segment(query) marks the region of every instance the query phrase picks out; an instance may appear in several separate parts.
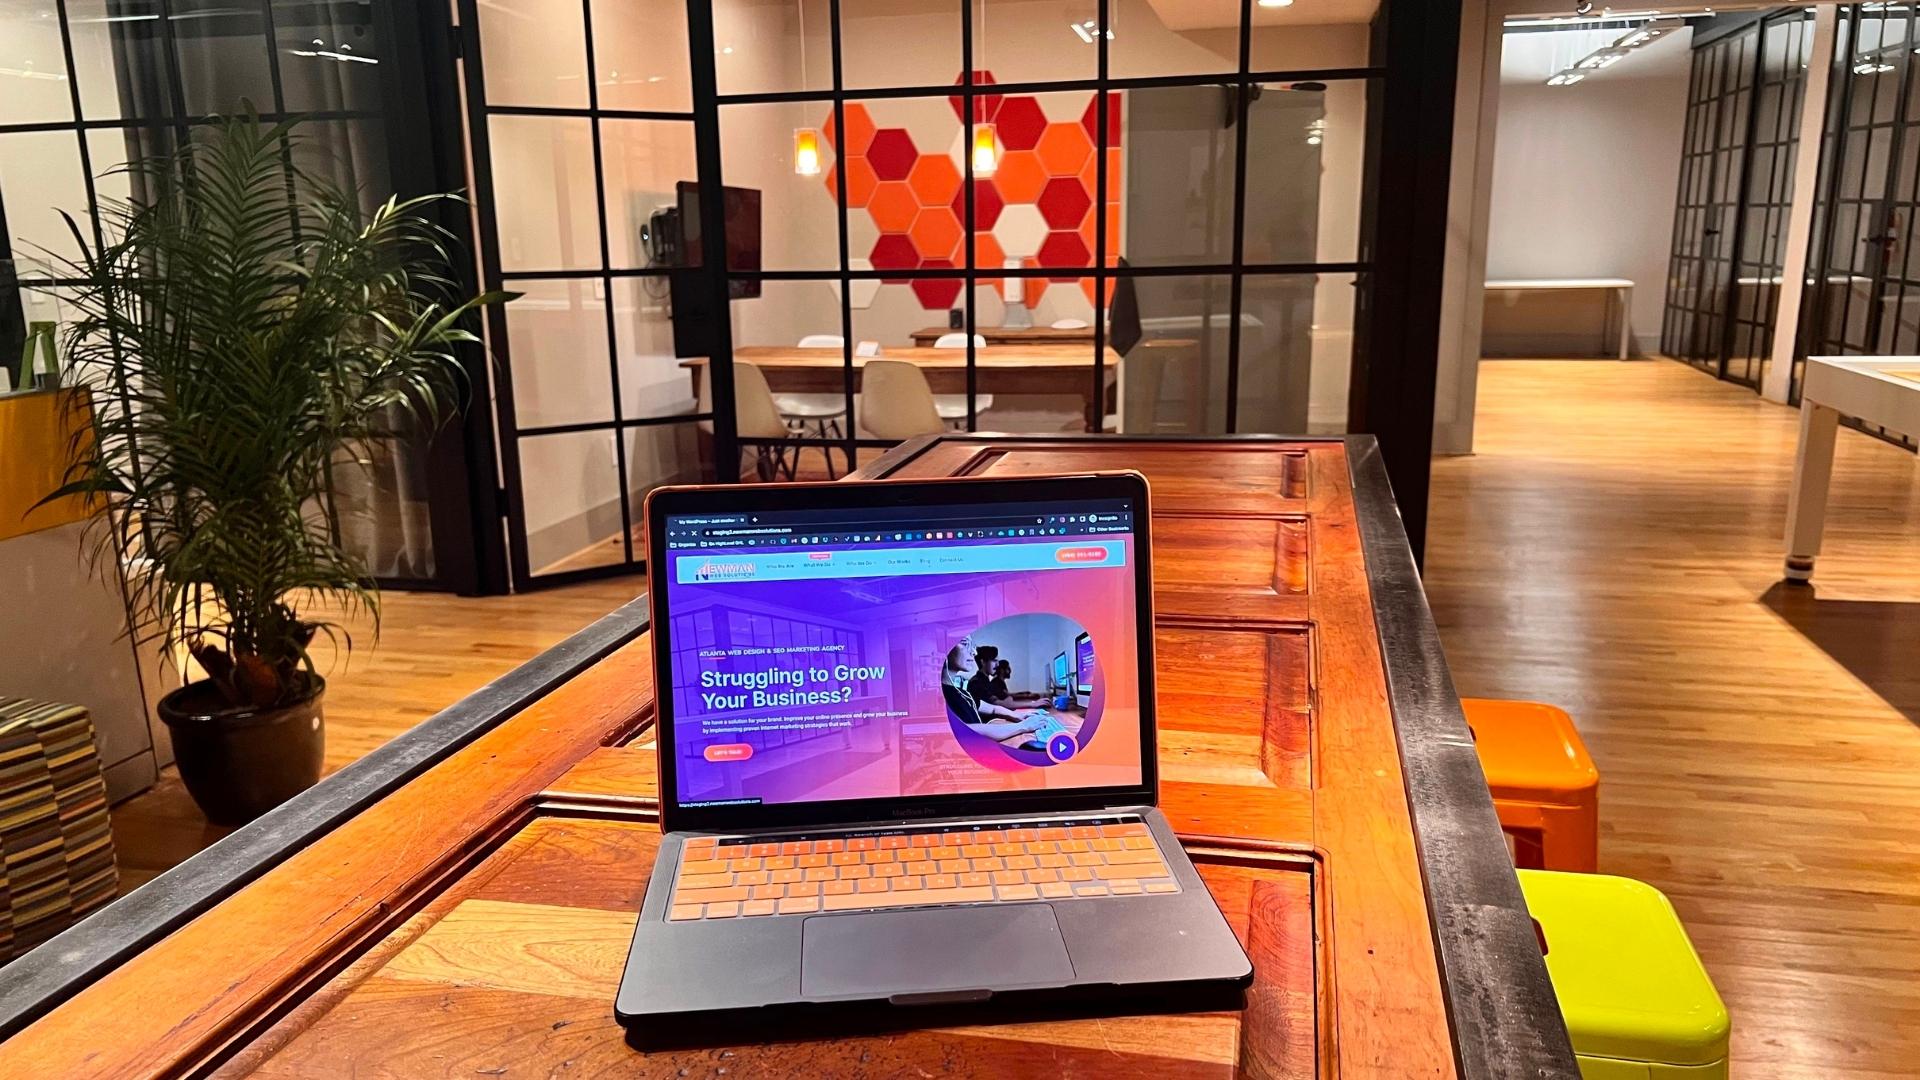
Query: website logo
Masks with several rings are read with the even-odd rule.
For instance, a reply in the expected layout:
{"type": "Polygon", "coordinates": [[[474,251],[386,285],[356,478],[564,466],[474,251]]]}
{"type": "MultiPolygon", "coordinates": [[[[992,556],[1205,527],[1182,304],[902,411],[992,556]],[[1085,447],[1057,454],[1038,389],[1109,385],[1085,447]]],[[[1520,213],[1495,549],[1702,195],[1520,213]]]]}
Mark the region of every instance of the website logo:
{"type": "Polygon", "coordinates": [[[704,582],[738,580],[748,580],[756,577],[758,569],[754,562],[741,560],[725,561],[706,559],[695,570],[694,575],[695,581],[704,582]]]}

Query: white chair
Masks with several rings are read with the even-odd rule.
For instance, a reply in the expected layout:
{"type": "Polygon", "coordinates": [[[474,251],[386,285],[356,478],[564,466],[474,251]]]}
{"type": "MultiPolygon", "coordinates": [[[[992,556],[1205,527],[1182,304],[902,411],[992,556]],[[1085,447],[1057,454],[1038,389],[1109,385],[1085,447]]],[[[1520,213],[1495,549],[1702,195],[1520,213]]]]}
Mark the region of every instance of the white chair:
{"type": "MultiPolygon", "coordinates": [[[[843,438],[841,419],[847,412],[844,394],[818,393],[783,393],[775,395],[775,403],[786,422],[797,434],[827,439],[843,438]]],[[[797,347],[804,349],[827,349],[840,350],[844,348],[844,339],[841,335],[812,334],[801,337],[797,347]]],[[[829,478],[838,478],[830,448],[822,447],[829,478]]]]}
{"type": "Polygon", "coordinates": [[[926,434],[936,434],[946,430],[946,423],[935,406],[935,399],[924,374],[917,365],[905,361],[873,359],[867,362],[862,369],[860,424],[872,436],[879,439],[900,440],[926,434]]]}
{"type": "MultiPolygon", "coordinates": [[[[732,365],[735,400],[736,434],[739,439],[772,440],[790,440],[795,434],[781,416],[763,372],[753,363],[735,360],[732,365]]],[[[757,445],[750,448],[755,452],[756,475],[763,481],[773,480],[783,473],[788,480],[794,479],[798,455],[788,462],[784,446],[757,445]]],[[[697,405],[698,412],[710,413],[713,408],[709,365],[702,366],[697,405]]],[[[715,429],[710,418],[698,422],[702,431],[712,434],[715,429]]]]}
{"type": "MultiPolygon", "coordinates": [[[[935,406],[942,420],[955,428],[964,427],[967,413],[966,395],[934,395],[935,406]]],[[[933,347],[939,349],[963,349],[967,347],[967,335],[962,332],[943,334],[935,341],[933,347]]],[[[994,398],[992,394],[976,394],[977,408],[981,412],[992,407],[994,398]]],[[[984,335],[974,334],[973,344],[976,351],[987,347],[984,335]]]]}

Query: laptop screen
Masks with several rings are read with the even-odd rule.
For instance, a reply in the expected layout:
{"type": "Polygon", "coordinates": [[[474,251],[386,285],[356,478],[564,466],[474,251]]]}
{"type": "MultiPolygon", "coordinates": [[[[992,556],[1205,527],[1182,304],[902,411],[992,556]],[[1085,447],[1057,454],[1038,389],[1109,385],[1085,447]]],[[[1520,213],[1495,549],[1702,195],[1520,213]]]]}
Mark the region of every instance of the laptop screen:
{"type": "Polygon", "coordinates": [[[1133,786],[1143,783],[1132,499],[1102,498],[1075,502],[966,504],[667,516],[664,520],[666,605],[676,797],[683,808],[802,803],[1133,786]]]}

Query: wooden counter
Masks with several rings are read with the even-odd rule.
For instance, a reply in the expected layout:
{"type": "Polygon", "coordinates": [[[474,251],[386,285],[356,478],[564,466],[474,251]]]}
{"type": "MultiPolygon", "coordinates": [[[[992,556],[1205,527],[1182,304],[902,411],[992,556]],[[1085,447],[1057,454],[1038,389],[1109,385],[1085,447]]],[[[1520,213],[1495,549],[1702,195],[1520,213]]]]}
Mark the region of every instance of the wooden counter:
{"type": "Polygon", "coordinates": [[[642,605],[630,606],[131,896],[0,979],[0,1076],[116,1077],[193,1072],[225,1077],[662,1075],[1577,1076],[1371,440],[1037,438],[936,436],[905,445],[862,470],[862,478],[993,475],[1137,467],[1153,481],[1162,805],[1255,961],[1257,978],[1244,1011],[1072,1018],[765,1044],[642,1054],[623,1044],[610,1004],[656,844],[651,681],[642,605]]]}

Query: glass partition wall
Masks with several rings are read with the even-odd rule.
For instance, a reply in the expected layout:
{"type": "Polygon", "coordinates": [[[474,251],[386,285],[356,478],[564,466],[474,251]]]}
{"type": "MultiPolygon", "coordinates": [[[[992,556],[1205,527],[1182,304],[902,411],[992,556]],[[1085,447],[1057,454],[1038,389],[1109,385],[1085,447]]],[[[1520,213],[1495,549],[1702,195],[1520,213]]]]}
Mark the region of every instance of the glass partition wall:
{"type": "Polygon", "coordinates": [[[1359,250],[1359,209],[1370,68],[1367,19],[1328,26],[1252,3],[1175,8],[1142,0],[719,0],[713,7],[714,110],[724,186],[759,200],[758,233],[744,263],[731,264],[731,341],[745,448],[777,454],[801,475],[834,475],[908,436],[952,429],[1021,432],[1219,433],[1345,431],[1355,284],[1366,269],[1359,250]],[[783,415],[791,432],[745,428],[749,416],[783,415]]]}
{"type": "Polygon", "coordinates": [[[473,198],[442,221],[477,253],[469,285],[521,294],[484,314],[486,350],[471,350],[467,415],[432,439],[397,440],[347,500],[341,528],[389,584],[489,593],[643,568],[642,499],[658,483],[839,476],[911,436],[951,430],[1167,434],[1378,432],[1416,546],[1424,513],[1457,11],[1417,0],[1337,5],[1174,4],[1159,0],[286,0],[0,0],[0,333],[0,363],[17,356],[29,323],[58,318],[58,280],[29,254],[71,247],[56,209],[72,209],[88,233],[98,199],[139,197],[114,165],[174,145],[211,117],[253,106],[269,119],[302,114],[310,138],[299,163],[361,188],[368,200],[464,188],[473,198]]]}
{"type": "Polygon", "coordinates": [[[1369,110],[1384,72],[1371,64],[1377,10],[1358,4],[1342,20],[1247,2],[1182,7],[1136,0],[460,0],[483,277],[523,296],[488,315],[514,580],[532,585],[636,568],[646,559],[639,510],[646,491],[662,482],[836,478],[908,437],[950,431],[1192,433],[1347,431],[1355,315],[1369,268],[1360,240],[1369,110]]]}
{"type": "MultiPolygon", "coordinates": [[[[1910,5],[1858,5],[1841,8],[1823,151],[1821,183],[1809,277],[1823,284],[1807,290],[1798,362],[1808,355],[1910,355],[1920,350],[1920,259],[1914,256],[1916,214],[1920,214],[1920,64],[1914,63],[1920,37],[1910,5]]],[[[1912,438],[1848,419],[1848,424],[1912,448],[1912,438]]],[[[1794,400],[1799,399],[1800,371],[1792,382],[1794,400]]]]}
{"type": "Polygon", "coordinates": [[[644,493],[657,484],[712,478],[697,444],[713,427],[697,371],[681,367],[675,325],[706,316],[674,307],[685,268],[676,257],[677,229],[669,219],[698,182],[685,0],[459,0],[466,35],[464,80],[483,276],[491,286],[521,294],[487,314],[512,574],[517,586],[558,582],[639,567],[645,558],[638,527],[644,493]]]}
{"type": "Polygon", "coordinates": [[[1793,167],[1812,40],[1812,15],[1800,9],[1785,9],[1739,23],[1726,33],[1696,36],[1689,81],[1685,130],[1661,342],[1662,351],[1728,381],[1759,389],[1770,354],[1792,193],[1793,167]]]}
{"type": "MultiPolygon", "coordinates": [[[[437,88],[429,76],[436,60],[451,71],[444,40],[421,33],[422,8],[410,1],[374,5],[343,0],[264,0],[235,4],[193,0],[0,0],[0,368],[17,387],[23,335],[28,323],[62,323],[74,317],[62,302],[62,260],[79,256],[79,245],[60,214],[71,213],[88,245],[101,241],[99,205],[139,201],[140,182],[122,168],[127,162],[170,151],[217,115],[254,109],[268,122],[298,115],[305,119],[288,163],[362,193],[364,203],[462,186],[459,154],[436,139],[428,118],[437,88]]],[[[431,441],[422,436],[384,441],[366,470],[343,468],[337,530],[380,579],[394,585],[482,591],[485,535],[475,531],[466,466],[468,453],[486,454],[487,425],[452,425],[431,441]]],[[[445,224],[461,228],[462,212],[449,206],[445,224]]]]}

